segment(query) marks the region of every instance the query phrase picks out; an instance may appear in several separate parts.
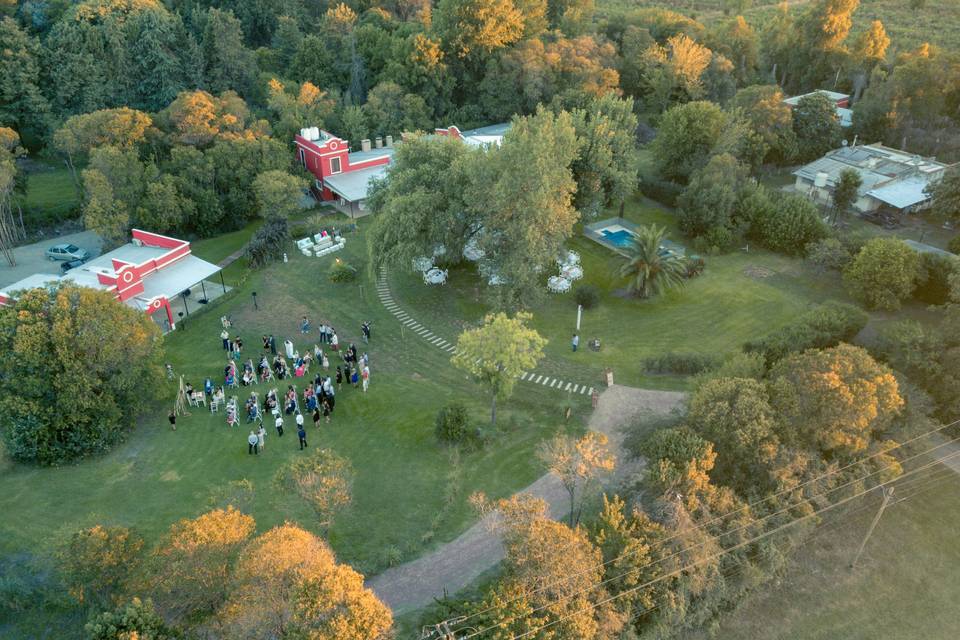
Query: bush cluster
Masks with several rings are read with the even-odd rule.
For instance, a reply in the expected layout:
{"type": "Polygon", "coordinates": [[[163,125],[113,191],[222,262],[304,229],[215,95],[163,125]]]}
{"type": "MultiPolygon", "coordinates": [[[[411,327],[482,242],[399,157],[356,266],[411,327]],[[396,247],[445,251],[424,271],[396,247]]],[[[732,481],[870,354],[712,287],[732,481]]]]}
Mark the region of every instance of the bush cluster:
{"type": "Polygon", "coordinates": [[[768,367],[793,352],[799,352],[812,348],[827,348],[852,339],[866,324],[869,318],[867,314],[856,306],[830,301],[800,316],[792,323],[757,340],[748,342],[743,348],[748,352],[762,353],[768,367]]]}
{"type": "Polygon", "coordinates": [[[644,367],[648,372],[655,373],[687,375],[694,375],[713,368],[719,364],[719,359],[712,355],[695,353],[681,353],[672,352],[649,358],[644,360],[644,367]]]}
{"type": "Polygon", "coordinates": [[[286,218],[272,217],[258,229],[245,248],[245,255],[251,268],[260,268],[280,259],[284,253],[284,249],[291,238],[286,218]]]}
{"type": "Polygon", "coordinates": [[[348,263],[342,260],[334,260],[329,270],[329,278],[332,282],[339,283],[343,283],[350,282],[356,279],[357,273],[357,269],[348,263]]]}
{"type": "Polygon", "coordinates": [[[450,444],[459,444],[463,441],[467,434],[468,424],[468,413],[466,408],[462,403],[454,402],[445,406],[438,412],[435,423],[435,433],[438,440],[443,443],[450,444]]]}
{"type": "Polygon", "coordinates": [[[574,295],[577,304],[582,306],[585,309],[591,309],[597,306],[600,300],[599,291],[596,286],[589,284],[579,285],[575,290],[574,295]]]}

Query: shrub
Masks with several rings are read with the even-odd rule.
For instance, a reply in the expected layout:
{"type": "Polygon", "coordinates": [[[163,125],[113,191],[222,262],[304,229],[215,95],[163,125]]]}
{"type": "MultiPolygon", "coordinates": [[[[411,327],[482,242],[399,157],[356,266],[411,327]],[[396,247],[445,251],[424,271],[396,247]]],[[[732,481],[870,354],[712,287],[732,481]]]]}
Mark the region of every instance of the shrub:
{"type": "Polygon", "coordinates": [[[647,197],[670,207],[675,207],[678,199],[684,188],[678,183],[653,177],[644,177],[641,184],[641,192],[647,197]]]}
{"type": "Polygon", "coordinates": [[[842,271],[854,257],[840,239],[829,237],[809,244],[806,249],[807,260],[820,269],[842,271]]]}
{"type": "Polygon", "coordinates": [[[928,304],[941,305],[948,301],[950,292],[949,278],[957,269],[957,258],[933,253],[920,253],[914,293],[915,298],[928,304]]]}
{"type": "Polygon", "coordinates": [[[769,216],[754,221],[752,234],[770,250],[789,255],[800,255],[808,245],[827,236],[827,229],[818,214],[816,207],[801,195],[787,195],[779,198],[769,216]]]}
{"type": "Polygon", "coordinates": [[[960,234],[957,234],[950,240],[947,246],[947,250],[955,254],[960,254],[960,234]]]}
{"type": "Polygon", "coordinates": [[[337,258],[331,265],[329,272],[329,278],[332,282],[341,283],[351,282],[356,279],[357,273],[357,269],[352,266],[348,263],[337,258]]]}
{"type": "Polygon", "coordinates": [[[693,241],[693,245],[696,250],[710,255],[717,255],[727,253],[734,249],[738,239],[732,230],[723,226],[717,226],[709,229],[702,235],[698,237],[693,241]]]}
{"type": "Polygon", "coordinates": [[[867,314],[857,307],[852,305],[831,301],[805,313],[790,324],[755,341],[748,342],[743,348],[748,352],[754,352],[762,354],[767,365],[770,366],[792,352],[798,352],[813,348],[827,348],[852,339],[866,324],[869,318],[867,314]]]}
{"type": "Polygon", "coordinates": [[[583,285],[579,285],[575,290],[574,296],[577,304],[582,306],[585,309],[591,309],[597,306],[600,300],[599,291],[596,286],[589,284],[585,284],[583,285]]]}
{"type": "Polygon", "coordinates": [[[899,239],[890,237],[870,239],[844,271],[843,279],[852,295],[860,300],[870,308],[892,310],[899,309],[902,301],[911,295],[917,278],[919,259],[917,252],[899,239]]]}
{"type": "Polygon", "coordinates": [[[686,278],[693,278],[702,274],[705,269],[705,261],[701,256],[693,255],[687,261],[687,267],[686,278]]]}
{"type": "Polygon", "coordinates": [[[653,373],[661,373],[685,375],[697,374],[717,366],[719,359],[710,355],[694,353],[676,353],[672,352],[657,356],[644,359],[644,366],[647,371],[653,373]]]}
{"type": "Polygon", "coordinates": [[[246,246],[245,251],[249,264],[252,268],[260,268],[274,261],[281,259],[285,248],[291,237],[286,218],[271,217],[257,231],[246,246]]]}
{"type": "Polygon", "coordinates": [[[441,442],[449,444],[458,444],[462,442],[467,434],[468,413],[466,407],[461,403],[455,402],[445,406],[438,412],[435,423],[435,432],[437,439],[441,442]]]}

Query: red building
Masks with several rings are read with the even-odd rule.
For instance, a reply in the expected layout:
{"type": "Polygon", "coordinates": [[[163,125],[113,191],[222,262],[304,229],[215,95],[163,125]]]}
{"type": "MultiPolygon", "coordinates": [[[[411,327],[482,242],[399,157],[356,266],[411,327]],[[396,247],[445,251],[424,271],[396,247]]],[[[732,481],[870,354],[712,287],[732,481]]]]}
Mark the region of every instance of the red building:
{"type": "MultiPolygon", "coordinates": [[[[373,144],[367,139],[361,141],[361,152],[349,152],[349,142],[316,127],[303,129],[295,137],[297,160],[315,177],[313,192],[322,201],[334,203],[337,207],[352,217],[358,217],[366,214],[365,201],[373,181],[385,176],[394,152],[392,136],[386,136],[385,140],[378,137],[373,144]]],[[[461,132],[456,126],[435,129],[435,135],[449,135],[462,140],[465,144],[481,147],[499,146],[505,133],[510,128],[510,123],[504,123],[461,132]]]]}
{"type": "MultiPolygon", "coordinates": [[[[165,331],[175,329],[176,325],[171,303],[180,299],[185,312],[189,315],[188,291],[199,284],[204,300],[208,297],[203,280],[221,271],[219,267],[192,255],[189,242],[145,231],[133,229],[131,242],[98,257],[61,275],[35,274],[4,288],[0,293],[0,306],[16,298],[16,292],[63,282],[112,292],[119,301],[143,311],[155,319],[165,331]]],[[[220,286],[227,292],[221,276],[220,286]]]]}
{"type": "Polygon", "coordinates": [[[352,217],[365,215],[365,202],[372,180],[383,177],[394,152],[392,136],[387,136],[385,145],[381,138],[377,138],[374,147],[369,139],[361,141],[361,152],[349,152],[349,142],[317,128],[303,128],[295,138],[296,151],[299,162],[315,177],[313,188],[315,195],[322,201],[334,202],[339,208],[352,217]]]}

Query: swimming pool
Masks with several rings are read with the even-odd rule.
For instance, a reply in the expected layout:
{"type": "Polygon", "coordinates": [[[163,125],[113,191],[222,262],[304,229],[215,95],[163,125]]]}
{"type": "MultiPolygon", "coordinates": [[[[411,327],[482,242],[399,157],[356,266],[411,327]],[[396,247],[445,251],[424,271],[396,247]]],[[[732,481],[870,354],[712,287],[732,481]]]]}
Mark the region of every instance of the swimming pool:
{"type": "Polygon", "coordinates": [[[605,240],[617,247],[625,248],[632,245],[635,237],[633,233],[625,229],[611,230],[609,228],[600,230],[605,240]]]}
{"type": "MultiPolygon", "coordinates": [[[[637,225],[630,221],[622,218],[609,218],[583,226],[583,234],[598,243],[624,256],[630,256],[631,248],[635,242],[637,225]]],[[[686,253],[684,247],[669,240],[663,240],[659,250],[661,256],[673,254],[683,257],[686,253]]]]}

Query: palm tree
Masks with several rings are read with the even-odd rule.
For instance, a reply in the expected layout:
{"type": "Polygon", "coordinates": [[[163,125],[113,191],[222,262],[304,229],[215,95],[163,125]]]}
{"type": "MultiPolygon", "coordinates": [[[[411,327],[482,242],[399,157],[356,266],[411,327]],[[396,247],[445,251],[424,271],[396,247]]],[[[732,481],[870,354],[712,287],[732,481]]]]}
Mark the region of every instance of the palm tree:
{"type": "Polygon", "coordinates": [[[686,270],[685,259],[673,252],[660,249],[667,229],[651,225],[637,228],[631,252],[619,269],[619,276],[630,279],[628,287],[630,292],[642,298],[648,298],[654,295],[663,293],[672,288],[682,286],[686,270]]]}

